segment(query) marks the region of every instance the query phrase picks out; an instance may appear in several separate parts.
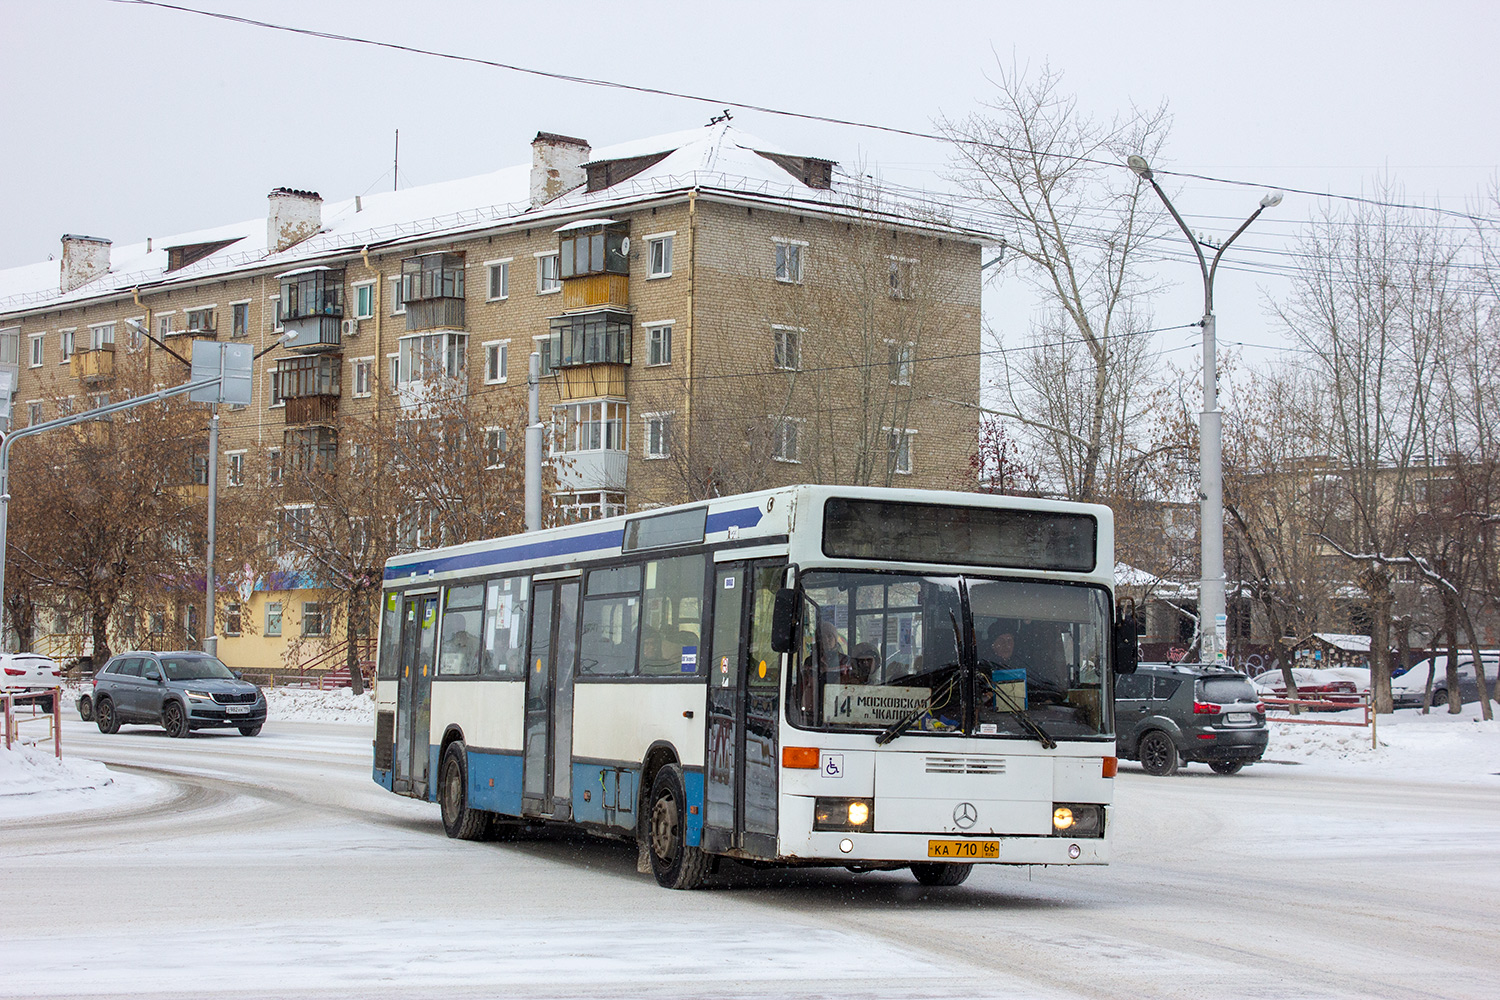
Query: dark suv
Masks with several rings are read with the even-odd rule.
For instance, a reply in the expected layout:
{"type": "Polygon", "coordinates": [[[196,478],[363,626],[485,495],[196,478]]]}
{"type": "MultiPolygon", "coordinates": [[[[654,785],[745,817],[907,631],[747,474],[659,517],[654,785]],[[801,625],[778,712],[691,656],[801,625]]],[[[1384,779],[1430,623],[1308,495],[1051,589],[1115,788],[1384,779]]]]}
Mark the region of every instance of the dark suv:
{"type": "Polygon", "coordinates": [[[1140,761],[1146,773],[1165,776],[1192,761],[1204,761],[1219,774],[1233,774],[1262,758],[1269,741],[1264,707],[1247,675],[1232,670],[1204,664],[1141,663],[1134,674],[1115,677],[1115,706],[1118,756],[1140,761]]]}
{"type": "Polygon", "coordinates": [[[257,685],[241,680],[218,659],[202,652],[126,652],[111,658],[94,678],[91,709],[100,732],[115,733],[123,723],[159,724],[173,737],[186,737],[194,729],[236,727],[243,736],[258,735],[267,715],[267,702],[257,685]]]}

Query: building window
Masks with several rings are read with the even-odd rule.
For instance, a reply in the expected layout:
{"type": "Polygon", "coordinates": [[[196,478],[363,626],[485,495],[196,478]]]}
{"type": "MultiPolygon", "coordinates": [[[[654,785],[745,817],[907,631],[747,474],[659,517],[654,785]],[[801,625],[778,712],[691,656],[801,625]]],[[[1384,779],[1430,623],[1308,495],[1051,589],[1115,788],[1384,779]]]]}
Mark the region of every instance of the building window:
{"type": "Polygon", "coordinates": [[[213,334],[216,329],[216,310],[213,306],[199,309],[187,310],[186,315],[186,333],[200,333],[213,334]]]}
{"type": "Polygon", "coordinates": [[[68,363],[76,350],[75,341],[76,329],[64,329],[59,331],[60,337],[60,362],[64,364],[68,363]]]}
{"type": "Polygon", "coordinates": [[[467,335],[449,332],[411,335],[400,339],[399,370],[395,373],[397,384],[431,380],[444,376],[460,380],[466,373],[467,335]]]}
{"type": "Polygon", "coordinates": [[[244,485],[244,471],[245,451],[240,451],[226,452],[227,468],[227,482],[229,486],[238,487],[244,485]]]}
{"type": "Polygon", "coordinates": [[[265,610],[265,623],[264,634],[269,637],[278,637],[282,635],[282,604],[278,602],[267,602],[265,610]]]}
{"type": "Polygon", "coordinates": [[[509,270],[510,259],[487,262],[488,284],[488,301],[494,301],[508,298],[509,270]]]}
{"type": "Polygon", "coordinates": [[[90,327],[90,349],[95,351],[104,350],[112,350],[115,342],[116,323],[108,323],[95,325],[90,327]]]}
{"type": "Polygon", "coordinates": [[[803,260],[806,243],[801,241],[779,241],[775,242],[775,258],[776,280],[788,283],[801,283],[803,279],[803,260]]]}
{"type": "Polygon", "coordinates": [[[159,313],[157,316],[158,339],[164,339],[174,334],[174,313],[169,312],[164,314],[159,313]]]}
{"type": "Polygon", "coordinates": [[[392,285],[392,315],[404,315],[406,311],[406,305],[404,297],[404,288],[402,280],[399,276],[391,279],[392,285]]]}
{"type": "Polygon", "coordinates": [[[28,426],[34,426],[43,422],[43,405],[41,401],[30,401],[28,404],[28,426]]]}
{"type": "Polygon", "coordinates": [[[371,281],[354,285],[355,301],[355,313],[354,318],[358,320],[373,318],[375,307],[374,300],[375,282],[371,281]]]}
{"type": "Polygon", "coordinates": [[[141,348],[143,341],[143,332],[145,328],[145,316],[125,320],[128,333],[127,344],[130,351],[136,351],[141,348]]]}
{"type": "Polygon", "coordinates": [[[497,427],[488,427],[485,432],[485,460],[486,468],[495,469],[504,467],[507,450],[507,433],[505,429],[497,427]]]}
{"type": "Polygon", "coordinates": [[[671,352],[672,324],[662,324],[647,327],[648,347],[648,365],[654,366],[669,365],[672,359],[671,352]]]}
{"type": "Polygon", "coordinates": [[[19,326],[5,330],[0,330],[0,365],[8,365],[15,366],[19,365],[20,335],[19,326]]]}
{"type": "Polygon", "coordinates": [[[915,432],[908,430],[888,428],[888,466],[891,472],[905,474],[910,474],[912,470],[911,463],[911,448],[912,438],[915,432]]]}
{"type": "Polygon", "coordinates": [[[282,391],[280,372],[276,369],[271,369],[268,373],[269,401],[268,408],[284,407],[285,401],[282,391]]]}
{"type": "Polygon", "coordinates": [[[596,401],[555,407],[554,412],[554,423],[556,431],[555,450],[561,453],[600,451],[624,451],[626,446],[625,435],[628,407],[626,403],[610,401],[596,401]]]}
{"type": "Polygon", "coordinates": [[[508,347],[509,341],[494,341],[483,344],[485,361],[485,383],[490,384],[502,383],[508,380],[508,347]]]}
{"type": "Polygon", "coordinates": [[[561,285],[559,258],[559,254],[555,252],[538,254],[536,258],[537,262],[537,286],[538,294],[548,294],[560,291],[561,285]]]}
{"type": "Polygon", "coordinates": [[[913,295],[916,273],[916,268],[919,262],[914,258],[892,257],[888,259],[890,264],[889,276],[890,296],[895,299],[910,299],[913,295]]]}
{"type": "Polygon", "coordinates": [[[239,603],[231,603],[226,606],[224,634],[228,636],[239,636],[242,631],[242,609],[239,603]]]}
{"type": "Polygon", "coordinates": [[[552,344],[551,336],[534,336],[534,342],[539,358],[539,371],[540,377],[552,376],[557,373],[553,363],[552,344]]]}
{"type": "Polygon", "coordinates": [[[670,276],[672,272],[672,250],[674,233],[667,233],[647,237],[649,268],[648,278],[658,278],[670,276]]]}
{"type": "Polygon", "coordinates": [[[565,522],[589,521],[623,514],[625,510],[625,496],[622,492],[612,491],[591,491],[587,492],[554,494],[554,504],[560,519],[565,522]]]}
{"type": "Polygon", "coordinates": [[[281,297],[277,294],[269,297],[268,302],[268,312],[273,332],[279,333],[284,331],[281,297]]]}
{"type": "Polygon", "coordinates": [[[650,459],[662,459],[670,457],[671,414],[664,413],[644,414],[645,434],[645,458],[650,459]]]}
{"type": "Polygon", "coordinates": [[[800,462],[799,438],[800,434],[800,421],[793,418],[782,417],[776,419],[773,436],[773,458],[778,461],[792,463],[800,462]]]}
{"type": "Polygon", "coordinates": [[[30,367],[41,367],[44,362],[44,346],[45,334],[36,334],[30,336],[30,367]]]}
{"type": "Polygon", "coordinates": [[[352,384],[354,397],[362,398],[372,396],[373,382],[374,357],[358,358],[352,362],[352,384]]]}
{"type": "Polygon", "coordinates": [[[319,637],[328,635],[330,623],[323,604],[319,602],[302,602],[301,633],[303,637],[319,637]]]}
{"type": "Polygon", "coordinates": [[[269,448],[267,452],[267,486],[281,486],[283,482],[283,466],[281,448],[269,448]]]}
{"type": "Polygon", "coordinates": [[[249,316],[249,301],[231,303],[232,317],[231,336],[235,338],[242,338],[248,336],[249,316]]]}
{"type": "Polygon", "coordinates": [[[906,386],[911,384],[912,367],[914,359],[915,344],[909,343],[903,343],[887,342],[888,350],[888,361],[890,384],[906,386]]]}
{"type": "Polygon", "coordinates": [[[389,354],[387,356],[391,388],[394,389],[400,384],[400,359],[399,354],[389,354]]]}
{"type": "Polygon", "coordinates": [[[774,365],[777,369],[797,371],[801,369],[801,343],[800,338],[803,331],[797,328],[773,326],[774,350],[774,365]]]}

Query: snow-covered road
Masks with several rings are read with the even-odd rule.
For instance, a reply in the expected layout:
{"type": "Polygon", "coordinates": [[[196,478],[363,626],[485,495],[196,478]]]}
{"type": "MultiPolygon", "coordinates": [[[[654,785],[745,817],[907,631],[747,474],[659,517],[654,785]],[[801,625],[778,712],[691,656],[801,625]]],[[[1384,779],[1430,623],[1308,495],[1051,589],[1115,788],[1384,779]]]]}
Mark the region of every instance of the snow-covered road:
{"type": "Polygon", "coordinates": [[[0,996],[431,997],[714,996],[1424,998],[1494,997],[1500,955],[1500,779],[1443,785],[1414,773],[1349,777],[1304,765],[1261,765],[1229,778],[1198,769],[1169,778],[1150,778],[1127,764],[1118,780],[1114,863],[1103,869],[981,869],[961,888],[922,889],[906,873],[752,872],[729,865],[712,890],[670,893],[636,871],[632,846],[589,839],[466,844],[445,839],[434,807],[385,794],[369,778],[370,729],[338,723],[271,723],[256,740],[207,732],[179,742],[144,727],[108,736],[74,719],[64,725],[67,750],[111,764],[120,787],[82,814],[0,818],[0,996]]]}

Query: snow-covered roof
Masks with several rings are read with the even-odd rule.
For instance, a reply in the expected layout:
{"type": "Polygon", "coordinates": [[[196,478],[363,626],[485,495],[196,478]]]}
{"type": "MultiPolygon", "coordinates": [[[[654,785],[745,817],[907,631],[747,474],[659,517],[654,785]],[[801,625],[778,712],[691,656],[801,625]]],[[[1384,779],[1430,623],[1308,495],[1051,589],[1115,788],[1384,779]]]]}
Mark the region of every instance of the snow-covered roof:
{"type": "Polygon", "coordinates": [[[591,151],[590,163],[664,154],[662,159],[627,179],[597,192],[581,186],[537,208],[530,207],[530,163],[471,177],[354,198],[324,201],[320,233],[277,253],[268,246],[266,217],[111,248],[109,272],[69,292],[60,292],[60,261],[54,260],[0,270],[0,314],[50,308],[168,282],[199,280],[266,268],[289,270],[365,248],[455,237],[500,226],[562,224],[577,216],[599,219],[619,207],[696,188],[702,196],[743,198],[798,211],[877,218],[884,224],[902,224],[940,231],[946,236],[986,244],[995,242],[988,234],[932,215],[930,209],[882,192],[874,200],[867,184],[846,190],[836,181],[831,189],[812,188],[759,152],[788,156],[775,146],[721,122],[706,127],[623,143],[591,151]],[[223,243],[229,244],[187,266],[168,273],[168,248],[223,243]]]}
{"type": "Polygon", "coordinates": [[[1371,648],[1371,638],[1367,635],[1332,633],[1314,633],[1311,637],[1319,640],[1328,645],[1347,652],[1361,652],[1368,653],[1371,648]]]}

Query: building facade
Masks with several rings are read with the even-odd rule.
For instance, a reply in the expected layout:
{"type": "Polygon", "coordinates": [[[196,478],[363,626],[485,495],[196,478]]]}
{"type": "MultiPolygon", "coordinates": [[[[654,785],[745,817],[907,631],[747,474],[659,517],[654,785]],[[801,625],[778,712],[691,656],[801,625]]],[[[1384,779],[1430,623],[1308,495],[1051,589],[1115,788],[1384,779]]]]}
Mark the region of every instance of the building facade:
{"type": "MultiPolygon", "coordinates": [[[[969,475],[979,389],[981,233],[929,218],[844,173],[832,161],[786,152],[722,123],[595,151],[584,140],[539,132],[530,163],[473,178],[327,203],[315,192],[273,189],[265,218],[121,248],[97,237],[64,236],[60,259],[0,272],[0,369],[10,369],[14,425],[34,424],[108,400],[126,366],[145,367],[160,386],[186,381],[181,356],[200,339],[249,343],[258,353],[251,406],[222,409],[218,462],[219,495],[245,488],[285,488],[283,528],[312,502],[290,487],[289,470],[319,464],[331,468],[353,420],[402,426],[455,399],[500,415],[480,430],[496,471],[520,461],[529,356],[541,355],[541,408],[554,478],[547,505],[553,518],[594,518],[709,495],[811,480],[960,489],[969,475]]],[[[327,625],[335,617],[308,567],[301,572],[262,575],[222,594],[214,627],[223,659],[240,669],[287,669],[287,641],[295,636],[299,663],[338,643],[327,625]]],[[[201,587],[169,614],[184,642],[199,639],[191,608],[203,606],[201,587]]],[[[121,647],[154,642],[134,611],[116,624],[121,647]]],[[[446,542],[415,513],[404,546],[446,542]]],[[[197,461],[188,484],[206,484],[206,462],[197,461]]]]}

